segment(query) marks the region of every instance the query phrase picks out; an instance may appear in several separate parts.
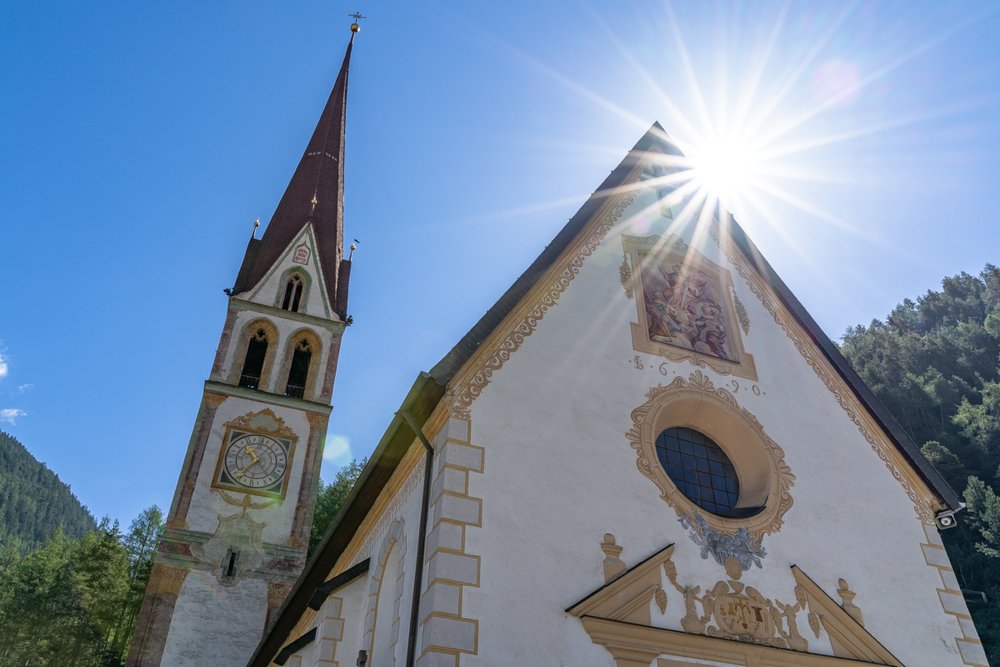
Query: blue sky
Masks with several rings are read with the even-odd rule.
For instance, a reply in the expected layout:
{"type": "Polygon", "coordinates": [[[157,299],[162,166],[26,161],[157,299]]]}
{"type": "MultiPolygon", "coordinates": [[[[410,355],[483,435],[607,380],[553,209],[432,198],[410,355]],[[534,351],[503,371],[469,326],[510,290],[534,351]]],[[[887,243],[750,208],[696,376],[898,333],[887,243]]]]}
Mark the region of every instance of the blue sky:
{"type": "Polygon", "coordinates": [[[59,474],[94,513],[128,520],[149,504],[169,505],[225,314],[223,288],[232,285],[254,217],[268,221],[329,93],[349,35],[347,14],[357,9],[367,15],[352,59],[346,162],[346,234],[361,240],[352,275],[351,314],[337,378],[324,474],[327,480],[348,457],[369,454],[418,371],[429,369],[493,303],[656,119],[690,154],[705,154],[714,137],[749,144],[748,184],[730,202],[755,242],[826,331],[836,339],[848,326],[883,316],[899,301],[936,286],[942,276],[1000,261],[992,199],[1000,171],[1000,16],[986,3],[859,2],[855,3],[563,2],[453,3],[388,1],[348,4],[335,0],[170,2],[9,0],[0,7],[0,116],[0,424],[59,474]]]}

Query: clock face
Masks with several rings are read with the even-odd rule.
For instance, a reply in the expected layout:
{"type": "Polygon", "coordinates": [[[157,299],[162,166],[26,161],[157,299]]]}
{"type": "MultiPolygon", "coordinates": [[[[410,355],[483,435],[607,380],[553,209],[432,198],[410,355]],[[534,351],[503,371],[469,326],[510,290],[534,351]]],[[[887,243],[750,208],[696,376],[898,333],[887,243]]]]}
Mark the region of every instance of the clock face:
{"type": "Polygon", "coordinates": [[[266,495],[284,495],[288,468],[292,445],[291,441],[262,434],[248,433],[234,430],[229,433],[222,455],[215,485],[221,487],[244,492],[266,495]]]}

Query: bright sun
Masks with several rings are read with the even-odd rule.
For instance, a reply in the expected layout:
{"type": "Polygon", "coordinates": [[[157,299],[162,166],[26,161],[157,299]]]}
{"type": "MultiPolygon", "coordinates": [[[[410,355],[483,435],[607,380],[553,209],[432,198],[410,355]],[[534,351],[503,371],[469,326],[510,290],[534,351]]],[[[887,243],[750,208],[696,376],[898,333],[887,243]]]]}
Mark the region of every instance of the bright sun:
{"type": "Polygon", "coordinates": [[[729,136],[724,138],[720,136],[707,141],[701,146],[691,146],[689,158],[692,164],[692,176],[698,188],[703,190],[711,197],[717,198],[725,205],[731,207],[740,199],[745,197],[752,188],[758,174],[759,164],[759,153],[750,142],[740,137],[729,136]]]}

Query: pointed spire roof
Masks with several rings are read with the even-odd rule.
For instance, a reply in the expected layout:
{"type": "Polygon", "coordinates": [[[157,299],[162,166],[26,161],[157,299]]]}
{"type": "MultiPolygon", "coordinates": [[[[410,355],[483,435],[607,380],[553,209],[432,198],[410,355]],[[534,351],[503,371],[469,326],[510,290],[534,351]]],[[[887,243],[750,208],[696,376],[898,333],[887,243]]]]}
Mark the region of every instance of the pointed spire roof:
{"type": "Polygon", "coordinates": [[[340,71],[316,127],[262,238],[250,242],[233,291],[237,293],[248,290],[259,282],[308,223],[313,223],[325,291],[330,303],[336,303],[337,277],[343,255],[343,217],[344,147],[349,64],[356,31],[352,31],[340,71]]]}

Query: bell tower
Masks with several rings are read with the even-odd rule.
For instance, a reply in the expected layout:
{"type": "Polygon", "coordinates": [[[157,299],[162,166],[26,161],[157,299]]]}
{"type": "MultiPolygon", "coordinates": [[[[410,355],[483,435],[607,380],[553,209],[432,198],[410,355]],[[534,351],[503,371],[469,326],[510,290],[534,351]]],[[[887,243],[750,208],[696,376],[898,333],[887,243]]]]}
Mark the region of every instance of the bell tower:
{"type": "Polygon", "coordinates": [[[342,334],[350,321],[346,314],[350,261],[343,256],[344,145],[349,61],[358,24],[354,23],[343,63],[314,132],[262,238],[251,238],[229,298],[227,318],[189,443],[139,616],[127,662],[128,666],[244,666],[304,565],[342,334]]]}

